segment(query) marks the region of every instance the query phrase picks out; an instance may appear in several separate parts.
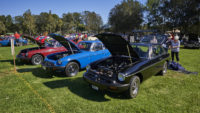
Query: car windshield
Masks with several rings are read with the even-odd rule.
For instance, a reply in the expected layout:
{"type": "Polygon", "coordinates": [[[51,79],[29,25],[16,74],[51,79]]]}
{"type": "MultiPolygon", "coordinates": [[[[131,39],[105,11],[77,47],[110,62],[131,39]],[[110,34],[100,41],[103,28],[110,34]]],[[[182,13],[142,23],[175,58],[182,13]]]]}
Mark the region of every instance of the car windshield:
{"type": "Polygon", "coordinates": [[[78,48],[82,50],[90,51],[90,46],[91,48],[92,43],[86,42],[79,42],[78,44],[78,48]]]}
{"type": "Polygon", "coordinates": [[[151,43],[155,36],[156,39],[156,42],[160,44],[161,43],[162,43],[164,39],[165,41],[165,36],[163,35],[146,35],[148,36],[144,36],[141,40],[140,42],[147,43],[151,43]]]}
{"type": "Polygon", "coordinates": [[[45,38],[46,37],[42,36],[39,38],[40,40],[45,38]]]}
{"type": "Polygon", "coordinates": [[[136,52],[139,56],[141,58],[148,58],[149,48],[148,46],[142,45],[135,45],[133,44],[131,45],[136,52]]]}
{"type": "Polygon", "coordinates": [[[47,40],[49,41],[45,41],[45,46],[48,47],[61,47],[62,46],[58,41],[52,40],[47,40]]]}

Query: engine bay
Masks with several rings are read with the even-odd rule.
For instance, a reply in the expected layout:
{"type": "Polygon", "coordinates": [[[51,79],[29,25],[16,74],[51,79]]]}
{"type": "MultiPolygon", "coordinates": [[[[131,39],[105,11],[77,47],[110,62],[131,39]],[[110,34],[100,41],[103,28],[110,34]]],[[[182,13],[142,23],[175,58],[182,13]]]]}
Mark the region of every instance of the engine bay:
{"type": "MultiPolygon", "coordinates": [[[[101,75],[105,75],[109,77],[113,77],[113,74],[117,74],[122,70],[128,67],[132,64],[129,57],[113,57],[109,58],[95,65],[92,69],[95,69],[93,70],[97,71],[97,73],[101,75]]],[[[134,61],[132,58],[132,62],[134,63],[134,61]]]]}
{"type": "MultiPolygon", "coordinates": [[[[51,55],[48,56],[48,58],[53,60],[57,60],[72,54],[72,52],[70,51],[66,51],[68,52],[62,52],[51,55]]],[[[74,51],[74,54],[78,53],[76,52],[78,51],[74,51]]]]}

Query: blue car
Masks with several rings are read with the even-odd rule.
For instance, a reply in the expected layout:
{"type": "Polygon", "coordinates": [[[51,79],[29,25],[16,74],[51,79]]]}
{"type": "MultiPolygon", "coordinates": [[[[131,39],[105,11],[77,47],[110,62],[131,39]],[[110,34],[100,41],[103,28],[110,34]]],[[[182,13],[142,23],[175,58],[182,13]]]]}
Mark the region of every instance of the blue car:
{"type": "Polygon", "coordinates": [[[80,69],[84,69],[87,65],[95,61],[109,57],[111,55],[109,51],[105,48],[102,42],[98,41],[82,41],[77,44],[77,46],[68,40],[67,40],[62,36],[54,34],[51,34],[50,36],[62,44],[68,51],[64,52],[56,53],[49,55],[45,58],[43,63],[42,64],[43,69],[49,71],[54,71],[65,72],[66,76],[70,77],[74,76],[78,73],[80,69]]]}
{"type": "MultiPolygon", "coordinates": [[[[13,37],[4,37],[0,42],[0,46],[10,46],[11,40],[10,42],[11,38],[15,38],[13,37]]],[[[28,41],[24,39],[20,38],[17,44],[16,40],[14,40],[14,44],[15,46],[26,45],[28,44],[28,41]]]]}
{"type": "Polygon", "coordinates": [[[6,38],[2,38],[2,40],[0,42],[0,46],[9,46],[10,44],[10,40],[9,40],[6,38]]]}

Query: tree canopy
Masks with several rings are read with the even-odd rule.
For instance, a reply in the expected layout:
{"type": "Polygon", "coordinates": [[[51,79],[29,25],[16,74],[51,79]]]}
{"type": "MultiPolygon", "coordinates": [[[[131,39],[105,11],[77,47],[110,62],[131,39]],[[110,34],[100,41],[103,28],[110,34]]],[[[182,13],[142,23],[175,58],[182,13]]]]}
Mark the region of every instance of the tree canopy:
{"type": "Polygon", "coordinates": [[[183,33],[192,33],[199,34],[200,36],[200,22],[199,24],[200,18],[200,1],[198,0],[148,0],[146,5],[148,14],[148,24],[150,28],[162,29],[161,28],[162,26],[164,31],[176,28],[180,29],[183,33]]]}
{"type": "Polygon", "coordinates": [[[30,10],[28,10],[22,15],[16,16],[12,18],[10,15],[4,16],[6,15],[1,15],[0,18],[0,34],[4,34],[8,32],[13,32],[26,33],[31,35],[34,34],[41,34],[45,32],[54,33],[54,32],[58,33],[57,32],[65,34],[66,33],[73,33],[86,31],[91,32],[100,32],[103,25],[102,19],[100,15],[96,14],[95,12],[85,11],[81,13],[77,12],[71,13],[63,13],[62,17],[60,17],[56,14],[52,14],[52,12],[51,11],[47,12],[42,12],[38,15],[33,15],[30,10]]]}
{"type": "Polygon", "coordinates": [[[76,12],[70,13],[72,12],[63,13],[61,18],[57,14],[53,14],[51,11],[47,12],[42,12],[38,15],[33,15],[30,10],[25,11],[24,14],[13,17],[10,15],[0,15],[0,34],[5,34],[11,32],[15,32],[33,34],[41,34],[45,32],[53,33],[58,32],[65,34],[66,33],[73,33],[86,31],[96,33],[103,31],[108,31],[119,33],[126,33],[130,32],[135,29],[150,29],[159,30],[163,32],[177,28],[181,30],[181,32],[185,34],[190,33],[194,33],[200,35],[200,0],[147,0],[146,4],[142,5],[139,1],[135,0],[123,0],[121,3],[117,4],[111,9],[109,13],[108,22],[103,25],[102,18],[100,15],[90,11],[76,12]]]}
{"type": "Polygon", "coordinates": [[[133,30],[134,29],[138,29],[143,21],[143,12],[144,8],[143,7],[138,1],[132,0],[123,0],[121,4],[117,4],[114,8],[112,8],[109,14],[109,23],[111,26],[114,32],[129,32],[133,30]]]}

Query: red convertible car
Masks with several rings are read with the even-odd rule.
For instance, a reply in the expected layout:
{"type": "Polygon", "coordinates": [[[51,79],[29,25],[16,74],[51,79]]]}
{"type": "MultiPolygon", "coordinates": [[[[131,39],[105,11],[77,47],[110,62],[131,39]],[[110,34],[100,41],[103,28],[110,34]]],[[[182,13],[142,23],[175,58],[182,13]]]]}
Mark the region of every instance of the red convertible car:
{"type": "Polygon", "coordinates": [[[29,36],[23,36],[26,38],[32,41],[36,42],[39,47],[28,48],[26,49],[21,50],[19,54],[17,55],[17,59],[20,61],[28,61],[32,63],[33,65],[37,65],[42,63],[45,57],[46,56],[53,53],[62,52],[66,51],[68,50],[64,47],[58,42],[54,40],[51,40],[45,43],[45,45],[41,43],[33,38],[29,36]]]}
{"type": "Polygon", "coordinates": [[[49,37],[47,36],[39,36],[35,39],[38,41],[43,44],[45,43],[45,40],[49,37]]]}

